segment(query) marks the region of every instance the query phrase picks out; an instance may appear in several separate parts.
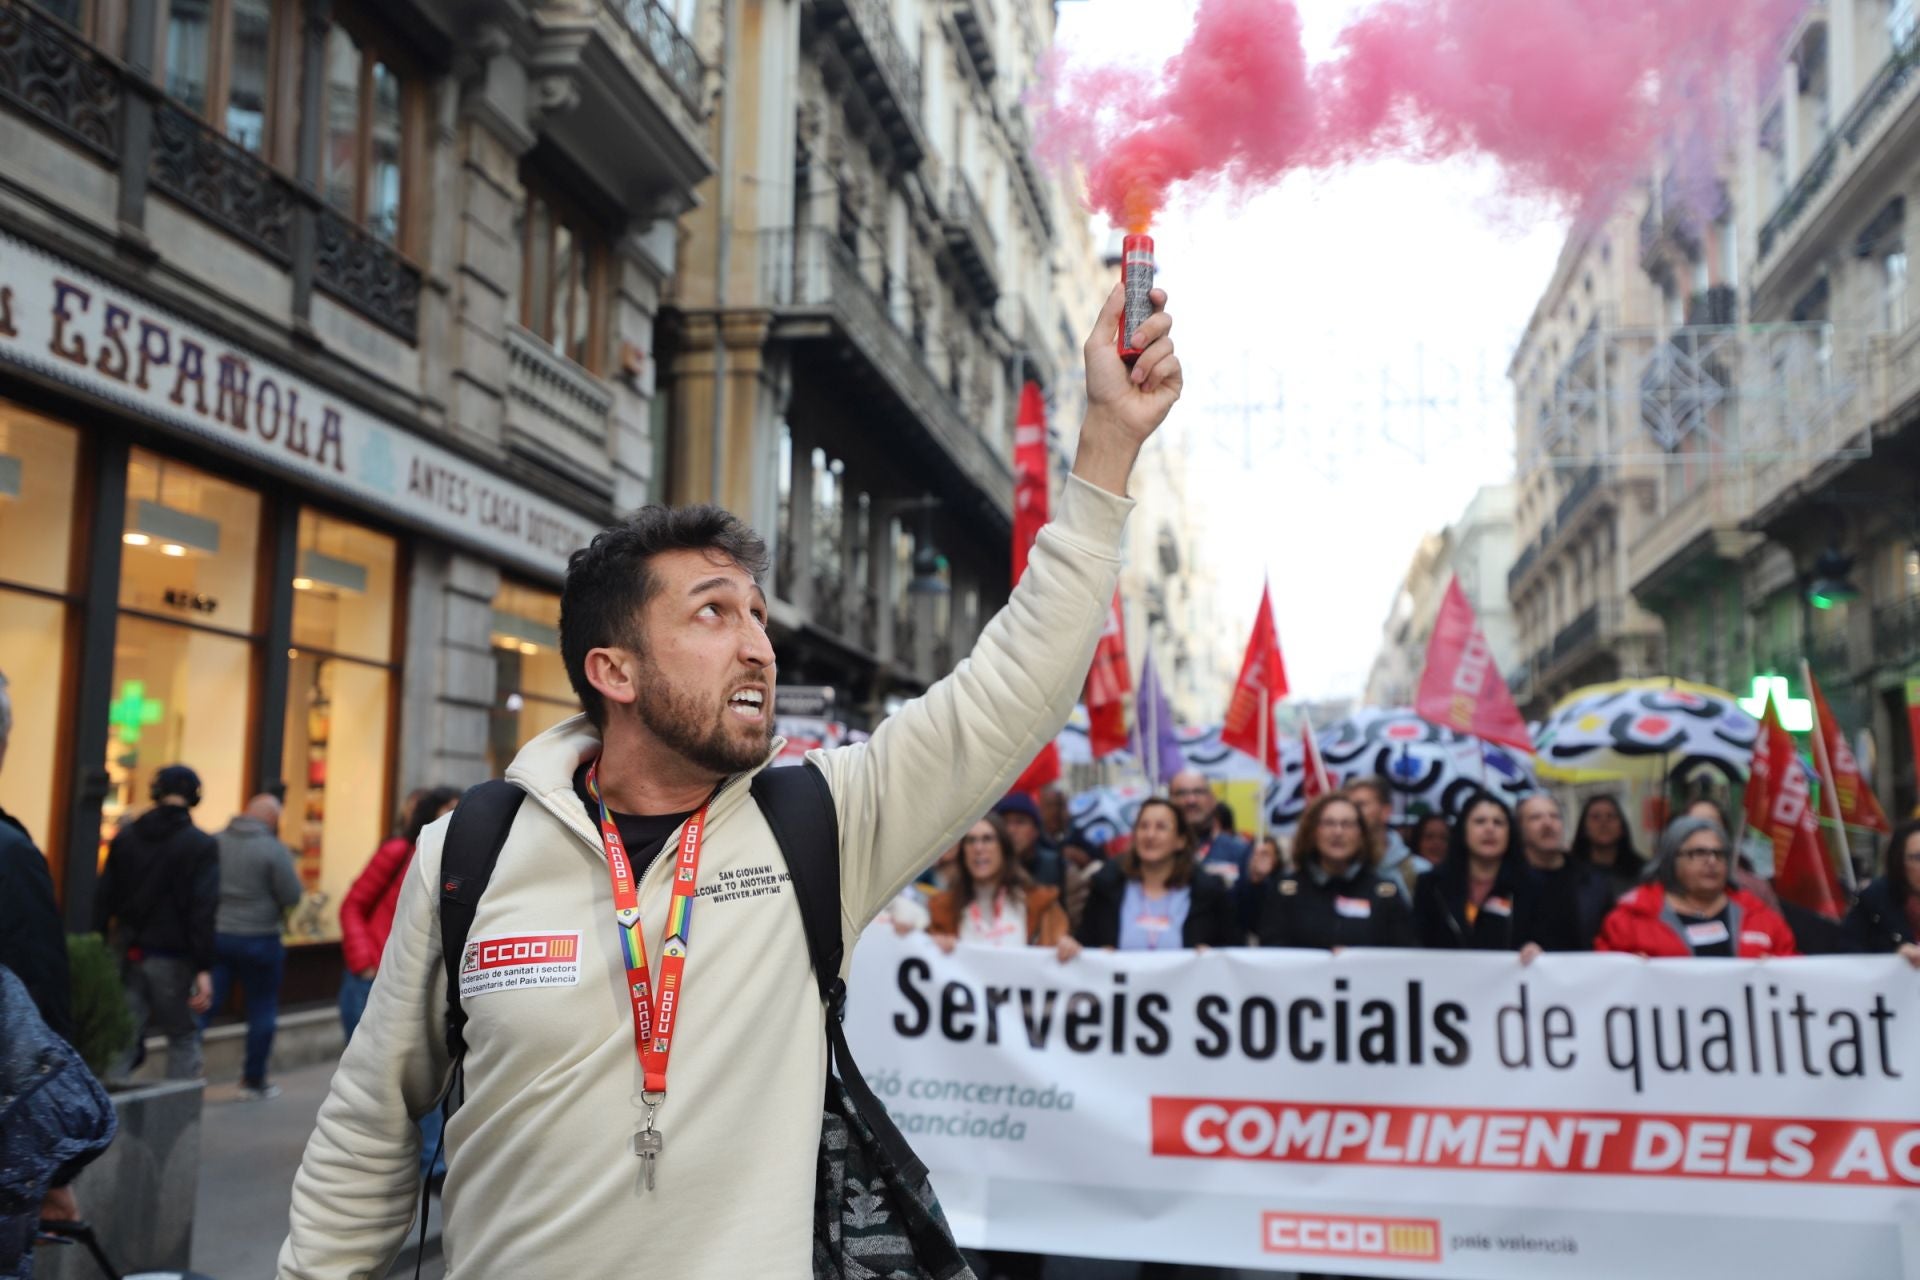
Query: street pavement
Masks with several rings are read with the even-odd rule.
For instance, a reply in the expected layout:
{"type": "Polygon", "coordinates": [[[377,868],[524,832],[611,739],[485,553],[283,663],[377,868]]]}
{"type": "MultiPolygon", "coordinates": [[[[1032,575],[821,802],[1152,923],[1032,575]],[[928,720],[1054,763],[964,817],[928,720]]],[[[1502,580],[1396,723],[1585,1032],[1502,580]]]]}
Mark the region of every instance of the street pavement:
{"type": "MultiPolygon", "coordinates": [[[[199,1185],[194,1230],[193,1267],[213,1280],[261,1280],[274,1274],[277,1254],[286,1232],[291,1183],[334,1070],[333,1062],[283,1072],[274,1078],[283,1094],[265,1102],[241,1101],[234,1083],[208,1086],[202,1123],[199,1185]]],[[[1056,1258],[1049,1260],[1045,1280],[1135,1280],[1137,1264],[1056,1258]]],[[[439,1255],[437,1211],[431,1220],[422,1280],[441,1280],[444,1265],[439,1255]]],[[[390,1275],[399,1280],[413,1275],[415,1231],[409,1233],[407,1246],[390,1275]]],[[[1267,1272],[1211,1272],[1212,1276],[1278,1276],[1267,1272]]]]}
{"type": "MultiPolygon", "coordinates": [[[[269,1101],[241,1101],[235,1084],[209,1085],[206,1092],[201,1135],[200,1172],[194,1229],[193,1267],[214,1280],[261,1280],[274,1274],[278,1249],[286,1234],[291,1185],[307,1140],[333,1075],[333,1062],[279,1073],[273,1080],[284,1092],[269,1101]]],[[[421,1273],[425,1280],[440,1280],[444,1270],[438,1251],[437,1220],[431,1220],[427,1259],[421,1273]]],[[[397,1278],[413,1275],[413,1232],[392,1275],[397,1278]]]]}

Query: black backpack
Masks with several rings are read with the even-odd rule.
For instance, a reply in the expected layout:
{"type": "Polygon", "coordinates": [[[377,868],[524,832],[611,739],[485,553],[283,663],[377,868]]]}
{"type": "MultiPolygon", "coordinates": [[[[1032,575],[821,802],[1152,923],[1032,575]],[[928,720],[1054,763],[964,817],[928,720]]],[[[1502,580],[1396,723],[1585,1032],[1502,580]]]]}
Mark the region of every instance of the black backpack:
{"type": "MultiPolygon", "coordinates": [[[[813,1263],[815,1280],[972,1280],[933,1192],[924,1164],[915,1155],[855,1064],[842,1027],[846,989],[839,973],[845,952],[841,929],[838,813],[824,774],[811,764],[761,770],[750,789],[786,860],[825,1014],[829,1059],[817,1171],[813,1263]]],[[[458,1082],[466,1045],[458,968],[479,902],[526,793],[501,779],[470,788],[455,810],[443,844],[439,909],[447,984],[446,1041],[458,1082]]],[[[449,1112],[457,1085],[449,1085],[449,1112]]]]}

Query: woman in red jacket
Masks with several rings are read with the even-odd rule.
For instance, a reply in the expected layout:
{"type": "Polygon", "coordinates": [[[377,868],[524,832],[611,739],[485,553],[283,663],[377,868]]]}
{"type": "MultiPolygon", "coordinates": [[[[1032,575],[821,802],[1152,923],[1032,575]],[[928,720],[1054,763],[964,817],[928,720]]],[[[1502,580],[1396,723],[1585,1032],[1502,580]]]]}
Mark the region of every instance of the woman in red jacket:
{"type": "Polygon", "coordinates": [[[1660,840],[1657,867],[1651,879],[1622,897],[1605,920],[1595,943],[1595,950],[1632,953],[1647,957],[1725,957],[1758,958],[1800,954],[1786,920],[1755,895],[1730,884],[1731,852],[1729,837],[1718,822],[1702,818],[1680,818],[1669,825],[1660,840]]]}
{"type": "Polygon", "coordinates": [[[340,911],[343,955],[345,970],[338,1002],[345,1035],[350,1040],[365,1007],[392,925],[399,896],[421,830],[455,807],[462,793],[452,788],[438,787],[419,792],[410,812],[404,832],[382,843],[342,900],[340,911]]]}

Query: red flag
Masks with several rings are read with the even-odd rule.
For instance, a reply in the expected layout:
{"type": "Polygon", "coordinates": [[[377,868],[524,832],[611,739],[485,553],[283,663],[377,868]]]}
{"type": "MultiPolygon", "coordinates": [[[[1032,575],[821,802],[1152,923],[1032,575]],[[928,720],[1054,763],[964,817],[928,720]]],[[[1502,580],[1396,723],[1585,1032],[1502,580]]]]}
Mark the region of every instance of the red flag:
{"type": "MultiPolygon", "coordinates": [[[[1044,400],[1037,384],[1028,380],[1022,390],[1014,438],[1015,507],[1012,546],[1012,584],[1017,586],[1025,571],[1033,542],[1049,517],[1049,483],[1044,400]]],[[[1012,787],[1012,791],[1035,792],[1059,780],[1063,772],[1056,743],[1048,742],[1012,787]]]]}
{"type": "Polygon", "coordinates": [[[1099,640],[1083,691],[1083,701],[1089,713],[1091,754],[1096,759],[1128,749],[1129,739],[1126,718],[1126,704],[1132,691],[1131,678],[1125,646],[1124,617],[1119,593],[1116,588],[1105,627],[1099,640]]]}
{"type": "Polygon", "coordinates": [[[1301,796],[1308,803],[1333,790],[1331,779],[1319,750],[1310,721],[1303,720],[1303,746],[1305,769],[1301,796]]]}
{"type": "Polygon", "coordinates": [[[1014,436],[1015,509],[1012,548],[1012,583],[1017,584],[1024,572],[1032,544],[1049,517],[1049,473],[1044,400],[1036,383],[1028,380],[1022,389],[1014,436]]]}
{"type": "Polygon", "coordinates": [[[1057,744],[1049,741],[1010,787],[1008,791],[1036,794],[1042,789],[1059,781],[1063,773],[1057,744]]]}
{"type": "MultiPolygon", "coordinates": [[[[1774,852],[1773,886],[1781,898],[1833,919],[1839,919],[1845,899],[1834,868],[1819,837],[1810,778],[1789,734],[1782,726],[1770,699],[1763,720],[1768,796],[1759,830],[1771,841],[1774,852]]],[[[1748,806],[1750,822],[1756,807],[1753,801],[1754,781],[1750,776],[1748,806]]]]}
{"type": "Polygon", "coordinates": [[[1532,753],[1534,746],[1529,731],[1494,660],[1480,625],[1456,578],[1450,581],[1434,624],[1414,711],[1426,721],[1492,742],[1532,753]]]}
{"type": "Polygon", "coordinates": [[[1817,753],[1815,758],[1822,768],[1822,782],[1838,797],[1841,821],[1846,824],[1887,834],[1891,834],[1891,827],[1872,790],[1862,775],[1857,759],[1809,667],[1803,669],[1816,714],[1815,732],[1824,748],[1824,755],[1817,753]]]}
{"type": "Polygon", "coordinates": [[[1264,741],[1266,771],[1277,776],[1280,772],[1279,747],[1273,721],[1274,706],[1288,692],[1288,683],[1271,608],[1270,590],[1264,583],[1261,601],[1225,719],[1221,739],[1224,744],[1260,759],[1264,741]]]}

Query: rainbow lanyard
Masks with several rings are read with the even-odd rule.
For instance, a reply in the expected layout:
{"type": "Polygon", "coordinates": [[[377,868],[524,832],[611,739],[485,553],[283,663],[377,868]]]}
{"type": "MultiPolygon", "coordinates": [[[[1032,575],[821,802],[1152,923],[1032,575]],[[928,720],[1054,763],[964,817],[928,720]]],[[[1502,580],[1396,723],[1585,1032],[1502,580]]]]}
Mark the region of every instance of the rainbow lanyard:
{"type": "Polygon", "coordinates": [[[673,1034],[687,956],[702,839],[709,801],[685,824],[676,858],[657,998],[653,992],[633,865],[597,783],[598,760],[590,766],[585,783],[590,797],[599,807],[601,833],[611,877],[616,921],[621,939],[634,1025],[635,1046],[643,1073],[643,1094],[650,1112],[664,1100],[673,1034]]]}

